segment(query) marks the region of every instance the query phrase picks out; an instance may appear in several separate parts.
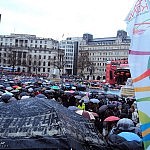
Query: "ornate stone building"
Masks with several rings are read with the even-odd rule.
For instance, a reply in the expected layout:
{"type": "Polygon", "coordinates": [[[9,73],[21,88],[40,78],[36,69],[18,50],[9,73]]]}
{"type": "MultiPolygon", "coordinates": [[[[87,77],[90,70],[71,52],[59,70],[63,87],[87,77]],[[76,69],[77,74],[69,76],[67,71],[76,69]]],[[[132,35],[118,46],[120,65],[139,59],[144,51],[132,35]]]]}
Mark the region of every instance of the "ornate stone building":
{"type": "MultiPolygon", "coordinates": [[[[22,72],[34,74],[45,75],[50,77],[54,74],[54,70],[58,68],[58,61],[59,63],[59,67],[62,62],[63,62],[64,56],[64,51],[60,49],[59,48],[59,42],[53,39],[49,38],[41,38],[34,36],[36,35],[18,34],[13,34],[9,35],[0,35],[0,64],[1,68],[11,68],[12,71],[22,72]]],[[[60,72],[62,73],[63,72],[63,68],[59,68],[60,72]]]]}

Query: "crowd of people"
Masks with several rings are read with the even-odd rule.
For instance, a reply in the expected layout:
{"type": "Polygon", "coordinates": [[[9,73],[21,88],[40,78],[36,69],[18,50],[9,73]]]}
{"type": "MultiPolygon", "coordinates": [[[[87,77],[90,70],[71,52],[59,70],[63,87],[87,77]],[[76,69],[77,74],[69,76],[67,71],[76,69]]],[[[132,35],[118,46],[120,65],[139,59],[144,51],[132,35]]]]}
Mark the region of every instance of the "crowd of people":
{"type": "Polygon", "coordinates": [[[120,150],[122,146],[126,146],[123,149],[138,149],[143,149],[142,137],[141,133],[139,120],[138,111],[136,103],[136,99],[132,97],[121,97],[117,95],[108,93],[107,91],[100,91],[92,90],[88,89],[81,91],[76,87],[82,86],[82,82],[76,83],[68,83],[66,84],[71,86],[66,86],[65,87],[66,83],[54,83],[41,79],[21,77],[14,78],[5,76],[2,76],[0,80],[0,99],[1,103],[10,103],[14,101],[23,100],[33,97],[38,98],[45,98],[50,100],[52,99],[57,101],[62,105],[71,111],[77,112],[77,110],[82,110],[85,112],[91,113],[94,117],[94,119],[89,117],[83,114],[83,118],[84,117],[94,124],[100,135],[102,135],[109,145],[120,148],[120,150]],[[128,133],[132,134],[132,133],[136,135],[136,137],[132,139],[128,139],[124,136],[121,135],[124,133],[128,133]],[[107,120],[108,117],[111,120],[107,120]]]}

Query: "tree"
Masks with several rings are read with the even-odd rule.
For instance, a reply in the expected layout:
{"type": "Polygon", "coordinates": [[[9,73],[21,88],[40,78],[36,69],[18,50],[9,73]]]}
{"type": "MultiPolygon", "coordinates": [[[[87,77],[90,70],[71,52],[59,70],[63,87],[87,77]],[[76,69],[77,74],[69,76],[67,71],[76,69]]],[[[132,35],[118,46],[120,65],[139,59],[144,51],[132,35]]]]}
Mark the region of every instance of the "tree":
{"type": "Polygon", "coordinates": [[[80,75],[83,76],[83,73],[85,72],[83,72],[85,68],[89,68],[90,67],[92,63],[89,59],[89,53],[87,52],[82,53],[84,52],[82,52],[80,56],[78,58],[78,62],[77,65],[79,70],[80,68],[80,75]]]}
{"type": "Polygon", "coordinates": [[[8,55],[7,60],[8,65],[12,66],[12,71],[13,73],[15,71],[15,67],[17,63],[17,57],[16,53],[17,55],[16,51],[11,48],[10,48],[8,52],[7,50],[7,57],[8,55]]]}

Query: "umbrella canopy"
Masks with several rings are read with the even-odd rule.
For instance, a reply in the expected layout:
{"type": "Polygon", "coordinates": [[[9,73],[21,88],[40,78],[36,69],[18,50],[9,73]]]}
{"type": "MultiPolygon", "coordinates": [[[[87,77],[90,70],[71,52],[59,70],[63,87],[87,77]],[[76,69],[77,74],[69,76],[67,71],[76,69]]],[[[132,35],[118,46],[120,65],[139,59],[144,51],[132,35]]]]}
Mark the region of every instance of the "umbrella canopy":
{"type": "Polygon", "coordinates": [[[99,135],[93,123],[89,122],[88,120],[74,112],[70,113],[71,111],[61,105],[56,101],[52,100],[35,98],[30,98],[28,99],[14,102],[6,104],[2,103],[0,106],[0,119],[4,121],[0,121],[0,140],[7,144],[10,149],[45,149],[43,148],[52,149],[77,149],[81,150],[85,149],[89,149],[89,147],[92,149],[106,149],[105,143],[99,135]]]}
{"type": "Polygon", "coordinates": [[[88,103],[89,101],[89,97],[87,96],[85,96],[80,99],[84,101],[84,103],[88,103]]]}
{"type": "Polygon", "coordinates": [[[35,96],[38,98],[48,98],[43,94],[39,94],[35,96]]]}
{"type": "Polygon", "coordinates": [[[11,93],[18,93],[19,91],[17,88],[16,90],[12,90],[11,93]]]}
{"type": "Polygon", "coordinates": [[[6,104],[12,96],[12,95],[5,93],[3,94],[2,94],[1,98],[6,104]]]}
{"type": "Polygon", "coordinates": [[[90,102],[94,103],[98,103],[101,102],[97,99],[93,98],[89,100],[91,101],[90,102]]]}
{"type": "Polygon", "coordinates": [[[74,106],[69,106],[68,109],[73,111],[80,110],[78,107],[74,106]]]}
{"type": "Polygon", "coordinates": [[[51,86],[51,89],[55,90],[59,90],[60,88],[61,87],[57,86],[53,85],[55,86],[51,86]]]}
{"type": "Polygon", "coordinates": [[[120,130],[125,131],[129,131],[133,130],[134,124],[132,120],[127,118],[124,118],[120,119],[117,123],[117,128],[120,130]]]}
{"type": "Polygon", "coordinates": [[[56,92],[52,89],[48,90],[45,90],[44,93],[46,94],[52,93],[56,92]]]}
{"type": "Polygon", "coordinates": [[[77,95],[73,97],[75,97],[75,98],[80,100],[81,98],[81,96],[79,95],[77,95]]]}
{"type": "Polygon", "coordinates": [[[13,90],[13,88],[11,87],[6,87],[6,90],[9,91],[13,90]]]}
{"type": "Polygon", "coordinates": [[[134,141],[141,142],[142,140],[138,135],[132,132],[122,132],[118,134],[120,136],[124,138],[128,141],[134,141]]]}
{"type": "Polygon", "coordinates": [[[92,112],[87,111],[83,110],[77,110],[76,113],[83,116],[84,117],[90,120],[95,120],[95,118],[92,112]]]}
{"type": "Polygon", "coordinates": [[[18,85],[15,85],[11,87],[15,89],[18,88],[20,87],[18,85]]]}
{"type": "Polygon", "coordinates": [[[101,113],[107,110],[108,109],[108,105],[102,105],[99,109],[99,113],[101,113]]]}
{"type": "Polygon", "coordinates": [[[23,99],[27,99],[31,97],[29,96],[25,95],[27,96],[23,96],[22,95],[21,100],[23,99]]]}
{"type": "Polygon", "coordinates": [[[116,121],[120,120],[120,118],[115,116],[110,116],[104,119],[106,120],[103,121],[108,122],[116,121]]]}

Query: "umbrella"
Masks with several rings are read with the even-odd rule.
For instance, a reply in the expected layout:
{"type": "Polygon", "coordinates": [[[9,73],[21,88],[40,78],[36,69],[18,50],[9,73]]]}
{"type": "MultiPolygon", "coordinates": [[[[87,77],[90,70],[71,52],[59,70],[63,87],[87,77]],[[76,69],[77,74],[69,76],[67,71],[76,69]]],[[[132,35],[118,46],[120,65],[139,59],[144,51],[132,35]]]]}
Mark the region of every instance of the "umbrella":
{"type": "Polygon", "coordinates": [[[122,132],[118,134],[120,136],[124,138],[128,141],[134,141],[141,142],[142,140],[138,135],[132,132],[122,132]]]}
{"type": "Polygon", "coordinates": [[[53,85],[55,86],[51,86],[51,89],[55,90],[59,90],[60,88],[61,87],[57,86],[53,85]]]}
{"type": "Polygon", "coordinates": [[[19,91],[17,88],[16,90],[12,90],[11,93],[18,93],[19,91]]]}
{"type": "Polygon", "coordinates": [[[20,87],[18,85],[15,85],[11,87],[15,89],[18,88],[20,87]]]}
{"type": "Polygon", "coordinates": [[[9,91],[13,90],[13,88],[11,87],[6,87],[6,90],[9,91]]]}
{"type": "Polygon", "coordinates": [[[110,99],[114,99],[116,96],[117,95],[111,94],[106,94],[106,98],[110,99]]]}
{"type": "Polygon", "coordinates": [[[73,97],[75,97],[75,98],[80,100],[81,98],[81,96],[79,95],[77,95],[73,97]]]}
{"type": "Polygon", "coordinates": [[[25,96],[29,95],[28,94],[27,92],[21,92],[20,95],[20,97],[25,96]]]}
{"type": "Polygon", "coordinates": [[[108,109],[108,105],[102,105],[99,109],[99,113],[101,113],[107,110],[108,109]]]}
{"type": "Polygon", "coordinates": [[[1,91],[0,91],[0,95],[5,94],[1,91]]]}
{"type": "Polygon", "coordinates": [[[77,110],[76,113],[83,116],[84,117],[90,120],[95,120],[95,118],[92,112],[91,112],[84,110],[77,110]]]}
{"type": "Polygon", "coordinates": [[[36,95],[36,97],[41,98],[48,98],[43,94],[40,94],[36,95]]]}
{"type": "Polygon", "coordinates": [[[1,98],[6,104],[12,96],[12,95],[6,93],[2,95],[1,98]]]}
{"type": "Polygon", "coordinates": [[[90,112],[95,116],[93,117],[98,117],[100,116],[96,113],[94,112],[90,112]]]}
{"type": "Polygon", "coordinates": [[[0,88],[3,89],[4,89],[4,85],[0,85],[0,88]]]}
{"type": "Polygon", "coordinates": [[[93,98],[89,100],[91,101],[89,102],[97,103],[101,102],[97,99],[93,98]]]}
{"type": "Polygon", "coordinates": [[[23,96],[22,95],[21,100],[24,99],[30,98],[30,96],[29,96],[25,95],[27,96],[23,96]]]}
{"type": "Polygon", "coordinates": [[[87,96],[85,96],[80,99],[84,101],[84,103],[88,103],[89,101],[89,97],[87,96]]]}
{"type": "Polygon", "coordinates": [[[127,118],[124,118],[120,119],[117,123],[117,128],[124,131],[128,131],[133,130],[134,124],[132,120],[127,118]]]}
{"type": "Polygon", "coordinates": [[[53,89],[49,89],[51,90],[45,90],[44,93],[47,94],[55,92],[53,89]]]}
{"type": "Polygon", "coordinates": [[[92,149],[104,149],[106,145],[102,138],[98,135],[98,131],[95,128],[94,124],[88,121],[88,120],[74,112],[71,113],[68,109],[60,104],[56,101],[45,99],[33,98],[29,98],[29,99],[17,101],[12,103],[4,104],[0,105],[0,119],[4,121],[0,121],[0,127],[3,127],[3,130],[0,130],[0,139],[3,143],[7,143],[7,147],[10,149],[72,149],[89,149],[89,147],[92,149]]]}
{"type": "Polygon", "coordinates": [[[28,90],[28,92],[31,92],[29,93],[33,92],[33,88],[30,87],[28,90]]]}
{"type": "Polygon", "coordinates": [[[2,94],[7,94],[13,96],[14,94],[10,92],[6,91],[6,92],[2,94]]]}
{"type": "Polygon", "coordinates": [[[98,99],[104,99],[105,97],[105,95],[101,94],[102,95],[98,95],[98,99]]]}
{"type": "Polygon", "coordinates": [[[80,110],[78,107],[74,106],[69,106],[68,109],[73,111],[80,110]]]}
{"type": "Polygon", "coordinates": [[[115,116],[110,116],[104,119],[106,120],[103,121],[108,122],[116,121],[120,120],[120,118],[115,116]]]}

